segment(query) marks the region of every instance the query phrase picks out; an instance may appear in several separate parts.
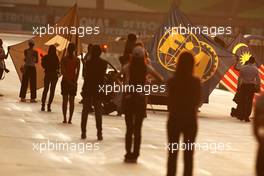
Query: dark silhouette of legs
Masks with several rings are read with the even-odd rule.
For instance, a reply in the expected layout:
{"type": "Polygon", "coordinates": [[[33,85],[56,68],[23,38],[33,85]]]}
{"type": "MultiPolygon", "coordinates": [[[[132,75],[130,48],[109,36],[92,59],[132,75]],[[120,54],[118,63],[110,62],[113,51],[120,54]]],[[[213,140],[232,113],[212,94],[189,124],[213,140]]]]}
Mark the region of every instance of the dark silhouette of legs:
{"type": "Polygon", "coordinates": [[[91,104],[88,98],[86,97],[84,98],[83,96],[83,107],[82,111],[81,124],[81,129],[82,133],[81,138],[84,139],[86,138],[86,129],[88,118],[90,104],[91,104]]]}
{"type": "Polygon", "coordinates": [[[261,143],[258,149],[257,158],[257,162],[256,166],[257,176],[264,176],[264,145],[261,145],[261,143]]]}
{"type": "Polygon", "coordinates": [[[58,79],[59,78],[55,77],[51,79],[50,90],[49,100],[48,103],[48,111],[51,111],[51,104],[53,101],[55,93],[56,86],[58,79]]]}
{"type": "Polygon", "coordinates": [[[37,80],[36,75],[36,69],[37,68],[34,67],[30,68],[30,84],[31,96],[31,100],[37,99],[36,98],[36,82],[37,82],[36,78],[37,80]]]}
{"type": "Polygon", "coordinates": [[[192,176],[193,174],[193,156],[195,148],[195,146],[193,145],[195,141],[197,130],[196,125],[192,126],[191,128],[191,126],[185,129],[184,130],[184,143],[188,146],[189,146],[184,152],[184,176],[192,176]]]}
{"type": "Polygon", "coordinates": [[[102,109],[100,101],[98,98],[93,98],[92,103],[94,107],[95,112],[96,126],[97,130],[97,134],[98,140],[102,140],[103,139],[102,136],[102,109]]]}
{"type": "Polygon", "coordinates": [[[82,118],[81,122],[82,138],[86,138],[86,129],[88,118],[88,113],[89,115],[91,105],[93,105],[95,110],[95,116],[97,132],[97,136],[98,140],[102,140],[103,139],[102,134],[102,110],[101,106],[100,101],[97,97],[83,97],[83,103],[82,118]]]}
{"type": "Polygon", "coordinates": [[[87,98],[83,98],[83,105],[82,114],[81,127],[82,133],[81,138],[84,139],[86,138],[86,127],[88,118],[89,110],[89,104],[87,98]]]}
{"type": "Polygon", "coordinates": [[[74,112],[74,104],[75,96],[70,96],[69,100],[70,106],[70,115],[68,123],[71,123],[73,114],[74,112]]]}
{"type": "Polygon", "coordinates": [[[47,94],[50,86],[51,80],[47,77],[49,76],[45,75],[44,82],[44,87],[42,95],[42,106],[41,110],[44,111],[45,111],[45,106],[47,94]]]}
{"type": "Polygon", "coordinates": [[[238,109],[237,107],[238,113],[238,117],[240,120],[244,120],[248,122],[249,122],[249,118],[251,114],[252,109],[252,105],[254,94],[254,85],[242,85],[241,88],[241,101],[238,105],[238,109]]]}
{"type": "Polygon", "coordinates": [[[132,140],[133,140],[132,138],[134,129],[133,128],[133,115],[128,113],[126,113],[125,116],[126,127],[127,129],[125,139],[125,143],[126,153],[125,157],[127,158],[131,157],[132,153],[132,140]]]}
{"type": "Polygon", "coordinates": [[[249,90],[249,92],[247,92],[247,94],[245,104],[245,116],[244,120],[249,121],[250,121],[249,118],[251,114],[252,110],[253,99],[254,97],[254,92],[249,90]]]}
{"type": "Polygon", "coordinates": [[[25,67],[25,72],[23,73],[21,86],[20,93],[19,97],[22,99],[25,99],[28,86],[28,83],[30,78],[30,74],[29,70],[25,67]]]}
{"type": "Polygon", "coordinates": [[[67,123],[67,116],[66,118],[67,112],[67,108],[69,99],[68,95],[63,95],[63,101],[62,106],[63,116],[64,118],[63,123],[67,123]]]}
{"type": "Polygon", "coordinates": [[[139,158],[138,157],[140,153],[141,137],[141,133],[142,125],[144,117],[140,116],[141,115],[136,115],[135,117],[135,121],[133,122],[135,122],[133,126],[134,126],[134,148],[133,155],[135,158],[139,158]]]}
{"type": "Polygon", "coordinates": [[[168,143],[170,147],[168,153],[167,170],[167,176],[175,176],[177,171],[177,165],[178,149],[179,143],[180,131],[176,129],[174,129],[168,128],[168,143]]]}

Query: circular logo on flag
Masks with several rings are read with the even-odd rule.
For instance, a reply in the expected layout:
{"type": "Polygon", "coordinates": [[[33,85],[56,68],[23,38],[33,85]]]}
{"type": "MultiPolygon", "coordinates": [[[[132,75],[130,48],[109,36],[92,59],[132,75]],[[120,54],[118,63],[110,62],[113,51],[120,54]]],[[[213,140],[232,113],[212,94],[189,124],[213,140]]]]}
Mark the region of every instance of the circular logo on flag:
{"type": "Polygon", "coordinates": [[[157,55],[159,62],[166,70],[174,72],[177,66],[178,58],[182,52],[186,52],[186,51],[190,52],[194,55],[195,59],[195,67],[194,74],[201,79],[202,82],[204,82],[211,78],[215,73],[217,69],[218,65],[218,57],[213,47],[206,43],[199,40],[194,34],[190,34],[182,35],[176,32],[175,30],[171,29],[166,32],[161,38],[158,45],[157,51],[157,55]]]}

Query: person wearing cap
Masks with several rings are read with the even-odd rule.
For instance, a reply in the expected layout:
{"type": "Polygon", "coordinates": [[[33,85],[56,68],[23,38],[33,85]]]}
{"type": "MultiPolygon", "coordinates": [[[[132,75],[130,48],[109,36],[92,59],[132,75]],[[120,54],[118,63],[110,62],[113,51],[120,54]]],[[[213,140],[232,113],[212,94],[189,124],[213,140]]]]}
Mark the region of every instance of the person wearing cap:
{"type": "Polygon", "coordinates": [[[35,66],[38,62],[38,53],[35,49],[34,51],[34,45],[35,45],[33,40],[29,40],[28,42],[29,48],[24,50],[24,58],[25,56],[24,62],[25,62],[22,70],[23,70],[22,82],[21,86],[20,93],[19,97],[21,98],[21,102],[25,102],[26,101],[25,99],[28,87],[28,83],[30,82],[30,88],[31,98],[30,102],[34,103],[37,95],[36,92],[36,82],[37,84],[36,68],[35,66]]]}
{"type": "Polygon", "coordinates": [[[84,139],[86,138],[86,129],[88,117],[89,112],[92,106],[94,107],[96,124],[97,132],[97,138],[99,141],[103,140],[102,131],[102,117],[101,96],[103,92],[99,92],[99,86],[103,86],[104,82],[104,79],[107,67],[107,62],[100,57],[102,51],[99,45],[93,45],[91,51],[90,59],[86,61],[86,71],[84,79],[84,83],[82,91],[83,102],[83,106],[81,122],[81,138],[84,139]]]}
{"type": "Polygon", "coordinates": [[[77,91],[77,84],[80,68],[80,61],[74,54],[75,49],[76,51],[75,44],[71,42],[68,46],[67,51],[67,55],[61,59],[61,71],[62,75],[61,88],[61,93],[63,97],[63,98],[62,108],[64,120],[63,118],[63,123],[67,123],[67,117],[68,102],[70,106],[69,110],[70,112],[68,123],[69,124],[71,124],[74,111],[74,102],[77,91]]]}
{"type": "Polygon", "coordinates": [[[257,176],[264,176],[264,94],[263,94],[257,99],[255,107],[254,120],[254,134],[256,138],[259,145],[257,156],[256,168],[257,176]]]}
{"type": "Polygon", "coordinates": [[[258,70],[258,69],[255,64],[255,58],[251,56],[248,62],[248,64],[241,67],[240,72],[239,81],[240,79],[239,96],[239,101],[237,107],[237,118],[241,120],[245,120],[246,122],[250,122],[249,118],[251,114],[254,95],[257,92],[259,92],[260,86],[260,76],[258,70]]]}

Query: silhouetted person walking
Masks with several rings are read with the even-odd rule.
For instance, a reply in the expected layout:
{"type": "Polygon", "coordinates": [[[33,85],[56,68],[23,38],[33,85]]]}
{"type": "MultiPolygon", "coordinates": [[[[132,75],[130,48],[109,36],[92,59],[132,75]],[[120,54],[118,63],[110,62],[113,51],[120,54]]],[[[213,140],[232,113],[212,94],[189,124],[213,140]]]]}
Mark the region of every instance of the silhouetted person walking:
{"type": "MultiPolygon", "coordinates": [[[[140,154],[141,136],[141,132],[143,121],[146,115],[146,98],[144,92],[125,92],[124,95],[123,105],[124,109],[126,126],[125,145],[126,152],[124,161],[128,163],[136,163],[138,158],[140,154]]],[[[125,79],[124,84],[128,84],[129,86],[133,86],[135,87],[139,85],[144,86],[146,81],[147,67],[145,61],[145,51],[143,47],[138,46],[133,49],[130,64],[124,68],[123,72],[125,73],[125,79]]]]}
{"type": "Polygon", "coordinates": [[[21,103],[26,101],[25,99],[28,86],[29,81],[30,82],[31,102],[36,102],[36,100],[35,100],[37,95],[36,92],[36,84],[37,79],[36,74],[36,68],[35,66],[38,62],[38,53],[35,49],[34,51],[34,45],[35,45],[33,40],[28,40],[29,48],[25,50],[24,51],[25,62],[24,66],[22,70],[23,70],[22,82],[20,92],[21,103]]]}
{"type": "Polygon", "coordinates": [[[251,114],[252,109],[252,105],[254,96],[254,93],[259,91],[260,87],[260,78],[259,74],[258,69],[255,65],[255,61],[254,57],[250,57],[250,58],[247,65],[243,66],[240,70],[240,74],[239,78],[241,83],[241,85],[239,88],[239,99],[237,107],[237,117],[241,120],[245,120],[246,122],[250,122],[249,118],[251,114]]]}
{"type": "Polygon", "coordinates": [[[42,60],[42,67],[43,67],[45,71],[44,84],[44,88],[42,96],[42,104],[41,111],[45,111],[45,106],[47,94],[50,88],[49,102],[48,100],[47,110],[50,112],[51,112],[51,104],[53,100],[55,92],[56,86],[58,79],[59,70],[60,66],[59,59],[56,52],[56,48],[54,45],[50,45],[49,47],[48,54],[43,57],[42,60]]]}
{"type": "Polygon", "coordinates": [[[62,75],[61,88],[61,93],[63,97],[62,109],[64,118],[63,123],[67,123],[67,117],[68,102],[70,106],[70,114],[69,118],[68,123],[71,124],[72,118],[74,111],[74,102],[77,91],[77,84],[80,68],[80,61],[74,54],[75,48],[76,50],[75,45],[74,43],[70,43],[68,46],[67,51],[67,55],[61,59],[61,71],[62,75]]]}
{"type": "MultiPolygon", "coordinates": [[[[177,159],[179,147],[179,143],[180,135],[182,134],[184,138],[183,142],[187,145],[190,145],[194,143],[196,138],[197,130],[197,113],[200,102],[201,96],[201,90],[200,79],[193,77],[194,63],[194,58],[192,54],[185,52],[180,55],[174,77],[168,81],[168,95],[169,103],[168,101],[169,116],[167,124],[168,140],[169,148],[168,155],[167,172],[167,176],[175,176],[177,168],[177,159]]],[[[192,176],[193,172],[193,158],[194,148],[191,147],[184,149],[184,176],[192,176]]]]}
{"type": "Polygon", "coordinates": [[[259,146],[257,156],[256,170],[257,176],[264,176],[264,94],[260,97],[259,97],[256,103],[255,111],[254,126],[254,133],[258,143],[259,143],[259,146]]]}
{"type": "Polygon", "coordinates": [[[90,111],[90,107],[93,106],[95,111],[95,116],[97,132],[97,136],[98,140],[103,140],[102,131],[102,116],[101,97],[99,91],[99,85],[103,85],[104,83],[104,77],[106,72],[107,66],[107,62],[100,58],[101,53],[102,53],[101,49],[99,45],[93,45],[92,48],[90,58],[86,63],[86,71],[84,79],[84,83],[82,92],[83,100],[83,106],[81,124],[81,132],[82,130],[81,138],[84,139],[86,138],[86,129],[89,111],[90,111]]]}

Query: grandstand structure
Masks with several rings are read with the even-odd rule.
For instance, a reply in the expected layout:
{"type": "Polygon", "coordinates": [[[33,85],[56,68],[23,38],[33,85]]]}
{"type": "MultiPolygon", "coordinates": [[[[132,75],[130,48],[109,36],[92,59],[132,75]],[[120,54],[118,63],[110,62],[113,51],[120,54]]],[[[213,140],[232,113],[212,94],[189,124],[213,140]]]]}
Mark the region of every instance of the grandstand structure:
{"type": "MultiPolygon", "coordinates": [[[[166,15],[170,8],[172,0],[110,0],[33,0],[0,0],[0,32],[32,32],[32,26],[42,26],[48,24],[55,24],[56,20],[63,16],[71,6],[77,3],[79,8],[80,24],[84,26],[91,25],[100,25],[102,30],[100,36],[85,38],[83,41],[87,43],[97,41],[104,43],[106,40],[110,46],[121,45],[115,43],[115,39],[119,37],[124,37],[128,32],[133,32],[140,36],[144,40],[151,38],[158,28],[163,22],[166,15]]],[[[233,35],[239,33],[262,36],[264,35],[264,14],[263,16],[264,7],[263,0],[256,0],[252,1],[246,0],[216,0],[212,1],[204,0],[195,1],[191,0],[175,0],[178,6],[190,19],[195,25],[214,26],[231,26],[233,30],[233,35]]]]}

